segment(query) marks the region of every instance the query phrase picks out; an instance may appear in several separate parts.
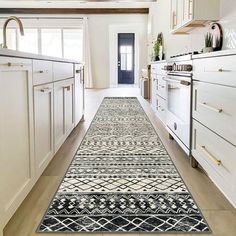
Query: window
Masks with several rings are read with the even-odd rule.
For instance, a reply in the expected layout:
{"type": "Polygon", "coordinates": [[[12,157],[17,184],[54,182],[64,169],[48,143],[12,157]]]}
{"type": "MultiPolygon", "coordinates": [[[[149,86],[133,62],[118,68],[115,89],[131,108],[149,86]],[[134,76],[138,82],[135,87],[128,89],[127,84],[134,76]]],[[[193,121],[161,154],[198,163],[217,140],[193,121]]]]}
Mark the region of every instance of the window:
{"type": "Polygon", "coordinates": [[[35,54],[39,53],[38,40],[38,30],[36,29],[25,29],[24,32],[24,36],[21,36],[19,30],[17,30],[19,45],[19,51],[27,52],[31,53],[35,53],[35,54]]]}
{"type": "Polygon", "coordinates": [[[121,62],[121,70],[124,70],[131,71],[133,67],[133,61],[132,46],[120,46],[121,62]]]}
{"type": "Polygon", "coordinates": [[[41,32],[42,50],[42,54],[45,55],[58,57],[62,57],[62,34],[61,29],[42,29],[41,32]]]}
{"type": "MultiPolygon", "coordinates": [[[[54,25],[50,28],[36,26],[35,28],[30,28],[30,25],[33,25],[33,23],[25,26],[24,29],[24,36],[21,36],[18,29],[10,28],[7,29],[7,42],[8,48],[25,52],[50,56],[59,57],[81,61],[83,56],[83,32],[82,28],[72,28],[77,24],[73,24],[71,28],[67,26],[60,28],[54,25]]],[[[0,29],[0,45],[2,42],[2,29],[0,29]]]]}
{"type": "MultiPolygon", "coordinates": [[[[7,43],[8,49],[11,49],[16,50],[16,30],[14,29],[8,29],[7,32],[7,43]]],[[[0,29],[0,45],[3,41],[3,31],[4,30],[0,29]]]]}

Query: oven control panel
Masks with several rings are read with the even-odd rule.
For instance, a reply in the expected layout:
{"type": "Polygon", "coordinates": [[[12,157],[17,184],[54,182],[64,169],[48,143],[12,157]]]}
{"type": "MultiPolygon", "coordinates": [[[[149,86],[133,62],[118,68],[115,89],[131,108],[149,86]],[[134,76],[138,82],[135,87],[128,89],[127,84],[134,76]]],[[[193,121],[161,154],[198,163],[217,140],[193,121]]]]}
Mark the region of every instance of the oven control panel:
{"type": "Polygon", "coordinates": [[[168,65],[164,66],[164,70],[168,72],[192,72],[193,69],[192,64],[181,64],[173,63],[172,65],[168,65]]]}

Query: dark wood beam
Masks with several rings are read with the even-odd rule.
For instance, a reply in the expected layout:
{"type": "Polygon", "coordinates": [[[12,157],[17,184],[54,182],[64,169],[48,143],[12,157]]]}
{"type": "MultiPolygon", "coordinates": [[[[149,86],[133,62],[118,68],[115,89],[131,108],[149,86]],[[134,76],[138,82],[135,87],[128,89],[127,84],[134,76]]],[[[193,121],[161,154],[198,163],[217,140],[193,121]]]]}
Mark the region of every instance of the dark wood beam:
{"type": "Polygon", "coordinates": [[[149,9],[147,8],[0,8],[0,14],[51,14],[147,14],[149,13],[149,9]]]}

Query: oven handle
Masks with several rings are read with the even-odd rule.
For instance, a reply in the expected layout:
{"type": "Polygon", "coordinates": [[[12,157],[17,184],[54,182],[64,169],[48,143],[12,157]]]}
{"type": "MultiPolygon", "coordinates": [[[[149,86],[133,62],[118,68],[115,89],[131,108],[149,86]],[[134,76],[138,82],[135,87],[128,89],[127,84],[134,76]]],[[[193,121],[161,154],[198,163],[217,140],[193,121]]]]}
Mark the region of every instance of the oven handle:
{"type": "Polygon", "coordinates": [[[181,84],[181,85],[190,86],[191,84],[191,82],[185,80],[171,79],[166,79],[164,76],[162,79],[167,82],[177,82],[181,84]]]}

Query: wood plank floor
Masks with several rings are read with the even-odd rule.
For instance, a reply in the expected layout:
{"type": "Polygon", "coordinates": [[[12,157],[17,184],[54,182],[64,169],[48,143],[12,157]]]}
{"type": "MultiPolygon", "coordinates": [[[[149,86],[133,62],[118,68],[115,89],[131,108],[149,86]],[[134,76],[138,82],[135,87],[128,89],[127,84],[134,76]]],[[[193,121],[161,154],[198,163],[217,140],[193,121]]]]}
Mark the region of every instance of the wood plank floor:
{"type": "MultiPolygon", "coordinates": [[[[39,235],[35,231],[44,214],[68,167],[78,147],[104,96],[137,96],[163,142],[166,148],[189,189],[210,226],[213,231],[213,236],[232,236],[236,235],[236,211],[209,179],[200,169],[194,169],[190,167],[189,160],[183,151],[178,146],[175,141],[169,140],[168,135],[164,128],[157,119],[150,107],[149,103],[140,97],[138,88],[132,88],[126,87],[124,88],[118,88],[94,90],[86,90],[86,104],[85,121],[80,123],[74,130],[57,153],[32,190],[20,207],[4,229],[4,236],[34,236],[39,235]]],[[[83,235],[103,236],[102,233],[78,233],[78,235],[85,236],[83,235]]],[[[55,236],[76,235],[74,234],[55,233],[53,234],[40,234],[46,236],[52,235],[55,236]]],[[[182,235],[189,236],[195,234],[168,234],[157,234],[166,236],[171,235],[182,235]]],[[[132,236],[139,236],[140,234],[131,233],[132,236]]],[[[115,236],[122,235],[116,233],[115,236]]],[[[200,234],[203,235],[210,235],[208,234],[200,234]]],[[[148,234],[141,234],[144,236],[148,234]]]]}

